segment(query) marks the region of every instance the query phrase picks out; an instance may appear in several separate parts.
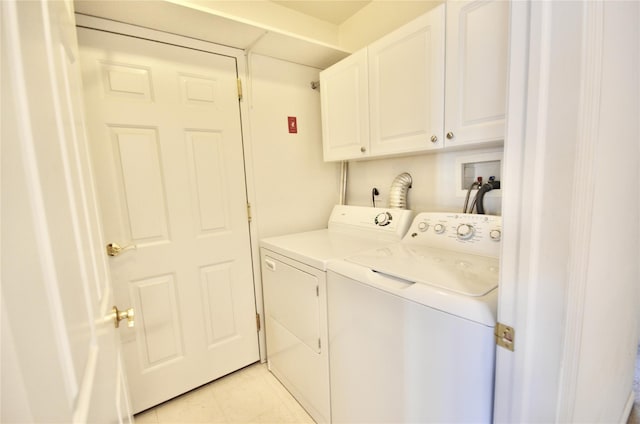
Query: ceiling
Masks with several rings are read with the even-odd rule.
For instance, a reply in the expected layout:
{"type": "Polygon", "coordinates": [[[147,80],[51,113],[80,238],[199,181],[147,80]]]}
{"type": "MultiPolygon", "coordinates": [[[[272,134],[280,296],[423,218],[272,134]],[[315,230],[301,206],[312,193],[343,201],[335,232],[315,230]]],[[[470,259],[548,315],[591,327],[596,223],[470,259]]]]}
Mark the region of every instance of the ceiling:
{"type": "Polygon", "coordinates": [[[339,25],[356,13],[371,2],[371,0],[272,0],[272,2],[279,5],[334,24],[339,25]]]}

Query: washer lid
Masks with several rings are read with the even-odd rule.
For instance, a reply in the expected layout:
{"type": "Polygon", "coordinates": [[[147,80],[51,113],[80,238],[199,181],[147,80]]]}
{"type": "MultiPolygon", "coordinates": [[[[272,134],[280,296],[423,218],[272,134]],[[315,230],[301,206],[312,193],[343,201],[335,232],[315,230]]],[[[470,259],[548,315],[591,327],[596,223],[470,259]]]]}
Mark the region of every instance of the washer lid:
{"type": "Polygon", "coordinates": [[[346,258],[347,261],[364,266],[374,271],[412,282],[425,284],[451,291],[463,295],[477,297],[483,296],[498,287],[499,269],[499,259],[421,246],[411,245],[404,243],[397,243],[371,250],[346,258]]]}

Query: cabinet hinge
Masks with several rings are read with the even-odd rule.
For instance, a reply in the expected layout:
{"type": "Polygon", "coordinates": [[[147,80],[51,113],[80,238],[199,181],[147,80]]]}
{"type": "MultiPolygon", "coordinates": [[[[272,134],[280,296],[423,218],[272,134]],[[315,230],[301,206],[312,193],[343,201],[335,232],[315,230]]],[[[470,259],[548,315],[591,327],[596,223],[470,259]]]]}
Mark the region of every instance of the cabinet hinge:
{"type": "Polygon", "coordinates": [[[238,78],[237,81],[237,85],[238,99],[241,101],[243,99],[243,95],[242,82],[240,78],[238,78]]]}
{"type": "Polygon", "coordinates": [[[321,339],[318,339],[318,349],[321,349],[321,339]]]}
{"type": "Polygon", "coordinates": [[[494,333],[496,344],[511,351],[514,351],[514,346],[515,332],[514,328],[498,322],[494,329],[494,333]]]}
{"type": "Polygon", "coordinates": [[[316,296],[319,297],[319,287],[317,284],[316,289],[316,296]]]}
{"type": "Polygon", "coordinates": [[[247,216],[248,222],[250,222],[252,221],[251,208],[251,204],[249,203],[247,203],[247,216]]]}
{"type": "Polygon", "coordinates": [[[261,325],[260,314],[258,313],[256,313],[256,323],[257,331],[258,333],[261,329],[261,325]]]}

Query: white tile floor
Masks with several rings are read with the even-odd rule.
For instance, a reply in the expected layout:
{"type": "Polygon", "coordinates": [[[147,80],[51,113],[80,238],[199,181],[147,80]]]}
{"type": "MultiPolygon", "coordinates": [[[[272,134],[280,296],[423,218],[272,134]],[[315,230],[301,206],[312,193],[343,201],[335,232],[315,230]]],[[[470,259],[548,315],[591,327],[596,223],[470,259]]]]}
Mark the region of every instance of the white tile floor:
{"type": "Polygon", "coordinates": [[[135,423],[235,423],[290,423],[313,424],[314,421],[272,374],[267,369],[265,364],[256,363],[234,373],[185,394],[135,416],[135,423]]]}

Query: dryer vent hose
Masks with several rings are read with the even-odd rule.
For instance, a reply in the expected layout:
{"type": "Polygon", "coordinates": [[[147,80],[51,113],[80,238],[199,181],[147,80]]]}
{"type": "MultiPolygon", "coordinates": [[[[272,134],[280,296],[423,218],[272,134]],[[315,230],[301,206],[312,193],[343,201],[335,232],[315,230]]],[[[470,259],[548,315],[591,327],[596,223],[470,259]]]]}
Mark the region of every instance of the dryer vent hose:
{"type": "Polygon", "coordinates": [[[412,176],[408,173],[402,173],[397,176],[394,180],[391,186],[389,197],[389,208],[396,209],[407,209],[407,193],[412,184],[412,176]]]}

